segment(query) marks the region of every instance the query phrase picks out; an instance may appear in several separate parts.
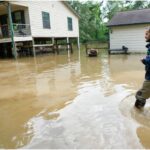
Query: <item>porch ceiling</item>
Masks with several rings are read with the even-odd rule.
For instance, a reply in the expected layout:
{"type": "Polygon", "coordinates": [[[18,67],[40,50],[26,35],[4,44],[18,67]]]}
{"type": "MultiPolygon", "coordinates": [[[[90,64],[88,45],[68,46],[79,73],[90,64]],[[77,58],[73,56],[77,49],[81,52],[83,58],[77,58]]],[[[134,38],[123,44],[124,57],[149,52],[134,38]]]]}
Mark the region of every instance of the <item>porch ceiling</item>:
{"type": "MultiPolygon", "coordinates": [[[[8,14],[7,13],[7,6],[3,4],[5,3],[1,2],[0,3],[0,15],[8,14]]],[[[27,8],[27,7],[14,4],[11,5],[12,11],[23,10],[27,8]]]]}

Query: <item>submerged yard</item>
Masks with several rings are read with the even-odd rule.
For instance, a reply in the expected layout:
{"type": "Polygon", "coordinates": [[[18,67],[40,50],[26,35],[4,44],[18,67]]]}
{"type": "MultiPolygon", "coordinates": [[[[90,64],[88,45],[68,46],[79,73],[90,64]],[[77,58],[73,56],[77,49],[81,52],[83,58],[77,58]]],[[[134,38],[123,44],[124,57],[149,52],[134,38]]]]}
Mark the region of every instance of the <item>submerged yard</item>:
{"type": "Polygon", "coordinates": [[[84,52],[75,51],[73,55],[68,55],[64,54],[56,55],[39,56],[35,58],[24,58],[16,60],[0,60],[0,81],[1,79],[0,89],[0,148],[87,148],[150,148],[150,103],[148,101],[144,111],[140,112],[133,108],[135,91],[140,88],[144,79],[144,67],[140,61],[142,55],[109,55],[104,51],[100,53],[98,57],[94,58],[86,57],[84,52]]]}

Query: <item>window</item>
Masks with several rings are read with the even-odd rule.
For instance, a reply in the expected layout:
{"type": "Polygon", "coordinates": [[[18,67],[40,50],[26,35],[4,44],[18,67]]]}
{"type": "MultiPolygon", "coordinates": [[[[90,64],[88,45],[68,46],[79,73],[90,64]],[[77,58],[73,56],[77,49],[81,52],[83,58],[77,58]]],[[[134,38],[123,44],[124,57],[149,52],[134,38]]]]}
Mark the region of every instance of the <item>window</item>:
{"type": "Polygon", "coordinates": [[[46,12],[42,12],[43,26],[44,29],[50,29],[50,17],[49,13],[46,12]]]}
{"type": "Polygon", "coordinates": [[[21,11],[16,11],[12,13],[13,24],[14,23],[21,24],[25,24],[25,20],[24,11],[20,10],[21,11]]]}
{"type": "Polygon", "coordinates": [[[15,19],[17,23],[21,23],[21,13],[19,12],[17,12],[14,14],[15,18],[15,19]]]}
{"type": "Polygon", "coordinates": [[[68,22],[68,29],[69,31],[73,31],[72,18],[69,17],[67,18],[68,22]]]}

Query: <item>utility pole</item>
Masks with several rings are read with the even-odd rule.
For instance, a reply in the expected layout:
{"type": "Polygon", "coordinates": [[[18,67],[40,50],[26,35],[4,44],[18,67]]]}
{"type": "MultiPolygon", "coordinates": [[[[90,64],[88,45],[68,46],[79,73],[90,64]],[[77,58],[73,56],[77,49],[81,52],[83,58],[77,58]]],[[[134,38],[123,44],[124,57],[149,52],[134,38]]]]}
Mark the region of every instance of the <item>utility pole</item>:
{"type": "Polygon", "coordinates": [[[12,45],[12,52],[15,59],[17,59],[17,53],[14,39],[14,31],[12,18],[11,9],[11,5],[9,1],[8,3],[8,13],[9,21],[9,25],[8,30],[10,28],[11,37],[12,45]]]}

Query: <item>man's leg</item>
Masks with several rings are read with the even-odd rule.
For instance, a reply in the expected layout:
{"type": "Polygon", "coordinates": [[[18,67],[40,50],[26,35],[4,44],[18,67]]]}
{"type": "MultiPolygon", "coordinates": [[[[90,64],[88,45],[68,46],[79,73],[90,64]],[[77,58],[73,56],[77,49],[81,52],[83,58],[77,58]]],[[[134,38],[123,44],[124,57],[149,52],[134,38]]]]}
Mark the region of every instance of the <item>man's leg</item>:
{"type": "Polygon", "coordinates": [[[146,98],[147,100],[150,96],[150,81],[144,81],[142,89],[139,90],[136,94],[136,98],[135,107],[141,109],[139,108],[143,108],[144,107],[146,103],[146,98]]]}
{"type": "Polygon", "coordinates": [[[143,108],[144,107],[146,103],[146,98],[145,100],[142,96],[142,90],[139,90],[136,94],[136,98],[135,107],[139,109],[143,108]]]}

